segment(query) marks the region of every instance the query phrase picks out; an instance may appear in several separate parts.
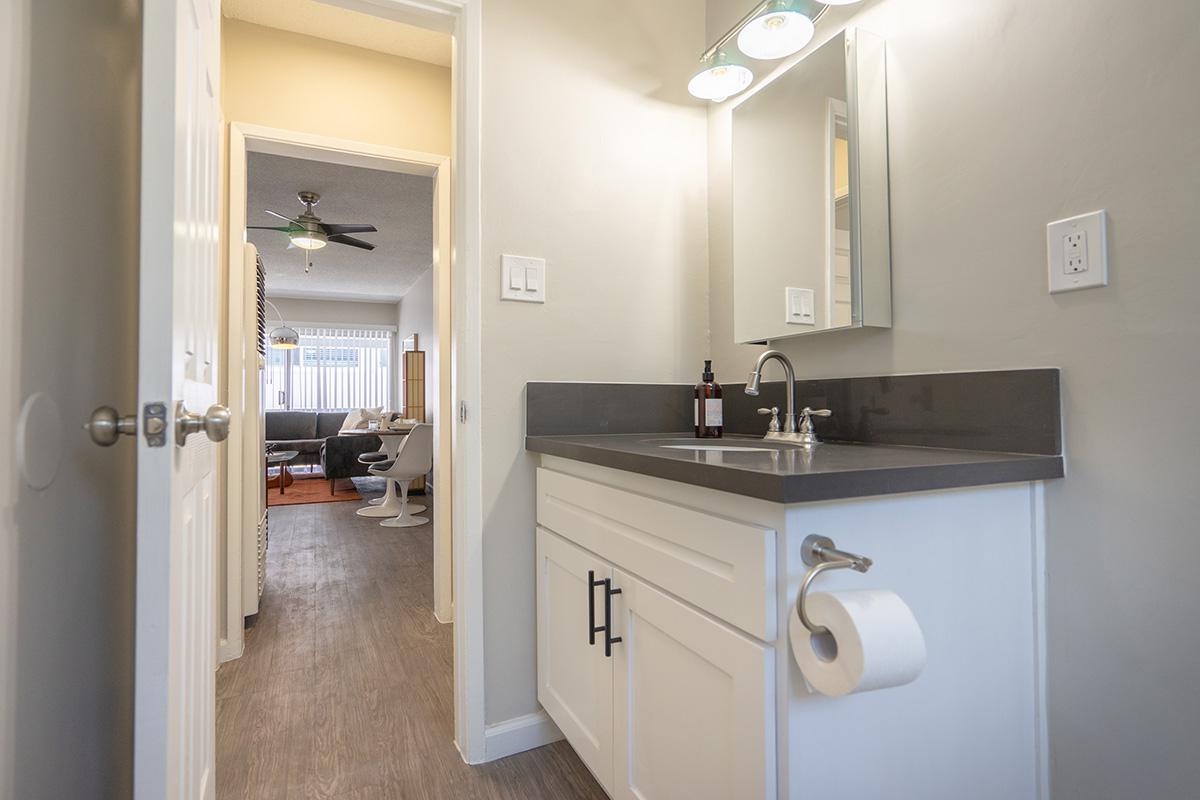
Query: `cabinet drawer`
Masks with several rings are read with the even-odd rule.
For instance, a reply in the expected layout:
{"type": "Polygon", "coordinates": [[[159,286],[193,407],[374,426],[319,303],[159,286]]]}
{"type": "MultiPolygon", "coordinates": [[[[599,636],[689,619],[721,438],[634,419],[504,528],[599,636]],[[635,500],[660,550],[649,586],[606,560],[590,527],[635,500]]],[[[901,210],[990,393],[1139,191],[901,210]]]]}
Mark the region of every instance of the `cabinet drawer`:
{"type": "Polygon", "coordinates": [[[728,519],[539,467],[538,471],[537,522],[619,566],[761,639],[771,641],[776,637],[775,588],[775,530],[728,519]]]}

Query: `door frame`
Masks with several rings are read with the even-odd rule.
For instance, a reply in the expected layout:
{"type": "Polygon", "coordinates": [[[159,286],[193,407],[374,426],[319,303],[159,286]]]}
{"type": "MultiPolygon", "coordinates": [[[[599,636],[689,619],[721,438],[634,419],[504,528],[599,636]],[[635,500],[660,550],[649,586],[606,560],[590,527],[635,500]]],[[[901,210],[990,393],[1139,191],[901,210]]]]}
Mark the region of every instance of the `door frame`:
{"type": "MultiPolygon", "coordinates": [[[[451,485],[451,508],[447,514],[439,506],[434,520],[451,521],[437,540],[435,593],[439,619],[454,621],[455,743],[467,764],[486,762],[482,511],[481,404],[481,168],[482,0],[318,0],[325,3],[454,35],[452,90],[453,158],[444,157],[234,123],[230,124],[229,174],[231,189],[235,178],[244,187],[246,139],[313,147],[342,152],[346,158],[369,156],[414,164],[451,178],[452,186],[448,200],[437,200],[438,208],[450,212],[439,217],[439,239],[449,224],[448,264],[445,293],[439,295],[439,345],[442,349],[439,448],[448,448],[452,480],[435,479],[435,485],[451,485]]],[[[237,270],[245,287],[241,251],[244,237],[228,236],[230,288],[237,270]]],[[[231,231],[245,230],[245,201],[234,202],[231,192],[228,213],[231,231]]],[[[228,574],[228,583],[239,586],[238,602],[240,606],[241,558],[228,574]]],[[[233,488],[236,475],[228,474],[227,486],[233,488]]],[[[241,637],[241,616],[234,627],[241,637]]],[[[233,650],[235,644],[222,642],[221,647],[233,650]]],[[[240,520],[227,530],[239,530],[240,520]]],[[[234,548],[226,548],[232,561],[234,548]]]]}
{"type": "MultiPolygon", "coordinates": [[[[452,621],[451,532],[453,482],[445,468],[451,464],[452,400],[448,387],[451,362],[450,266],[445,256],[451,252],[451,176],[450,157],[244,123],[229,122],[228,205],[229,244],[227,396],[232,404],[244,403],[230,438],[242,446],[231,445],[226,451],[227,489],[227,531],[242,533],[227,540],[245,542],[258,523],[257,504],[247,497],[248,490],[257,493],[257,471],[249,466],[258,462],[259,436],[242,435],[252,429],[241,423],[260,410],[255,402],[258,364],[245,358],[252,350],[247,345],[257,331],[247,299],[256,296],[256,274],[245,261],[245,234],[246,218],[248,153],[263,153],[434,178],[434,298],[439,338],[439,374],[434,379],[439,387],[439,405],[435,419],[439,445],[434,472],[434,540],[434,614],[443,624],[452,621]]],[[[249,555],[244,547],[226,546],[226,635],[219,643],[222,661],[238,657],[243,650],[243,582],[248,580],[244,564],[249,555]]]]}

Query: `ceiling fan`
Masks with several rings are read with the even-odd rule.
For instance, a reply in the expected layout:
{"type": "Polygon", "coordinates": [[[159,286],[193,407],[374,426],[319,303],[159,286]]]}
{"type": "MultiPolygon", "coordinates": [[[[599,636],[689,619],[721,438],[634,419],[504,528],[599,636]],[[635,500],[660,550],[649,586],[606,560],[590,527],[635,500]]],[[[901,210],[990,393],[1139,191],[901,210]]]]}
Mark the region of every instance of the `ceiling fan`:
{"type": "Polygon", "coordinates": [[[323,223],[320,218],[313,214],[313,206],[319,202],[320,194],[309,191],[300,191],[297,195],[300,202],[305,205],[305,211],[296,218],[291,218],[265,208],[265,212],[288,222],[289,226],[248,226],[248,229],[281,231],[288,234],[292,245],[308,250],[316,250],[324,247],[330,242],[347,245],[367,250],[373,250],[376,245],[346,234],[376,232],[378,228],[369,224],[345,224],[323,223]]]}

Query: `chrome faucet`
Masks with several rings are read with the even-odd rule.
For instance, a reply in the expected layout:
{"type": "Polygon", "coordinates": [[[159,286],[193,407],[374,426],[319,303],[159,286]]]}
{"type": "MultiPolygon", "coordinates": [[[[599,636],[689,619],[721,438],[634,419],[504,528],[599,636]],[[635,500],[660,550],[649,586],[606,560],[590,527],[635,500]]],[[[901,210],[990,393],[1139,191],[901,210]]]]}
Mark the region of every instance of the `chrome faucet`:
{"type": "Polygon", "coordinates": [[[806,407],[802,411],[803,419],[798,421],[795,411],[796,391],[794,368],[787,356],[778,350],[767,350],[760,355],[754,369],[750,374],[744,392],[750,396],[759,396],[761,373],[767,361],[774,359],[779,361],[784,369],[786,385],[786,409],[784,419],[781,426],[777,418],[778,409],[758,409],[761,415],[771,414],[771,423],[764,438],[791,441],[803,445],[814,445],[820,443],[812,424],[812,417],[830,417],[832,412],[826,409],[816,410],[806,407]]]}
{"type": "Polygon", "coordinates": [[[777,434],[780,438],[789,438],[789,434],[794,434],[798,432],[795,410],[795,375],[793,366],[788,357],[778,350],[767,350],[760,355],[754,369],[749,375],[745,391],[746,395],[758,397],[762,370],[767,362],[773,359],[779,361],[784,369],[786,385],[786,409],[781,431],[777,434]]]}

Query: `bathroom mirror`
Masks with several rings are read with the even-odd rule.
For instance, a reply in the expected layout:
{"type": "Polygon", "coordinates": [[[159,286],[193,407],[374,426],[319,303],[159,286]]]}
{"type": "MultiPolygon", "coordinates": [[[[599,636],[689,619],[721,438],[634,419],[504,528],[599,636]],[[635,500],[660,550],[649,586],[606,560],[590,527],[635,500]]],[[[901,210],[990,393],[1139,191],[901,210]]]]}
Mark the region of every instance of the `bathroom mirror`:
{"type": "Polygon", "coordinates": [[[793,336],[868,326],[891,327],[891,301],[885,60],[883,39],[860,30],[846,30],[820,46],[736,106],[732,115],[732,208],[735,341],[764,342],[793,336]]]}

